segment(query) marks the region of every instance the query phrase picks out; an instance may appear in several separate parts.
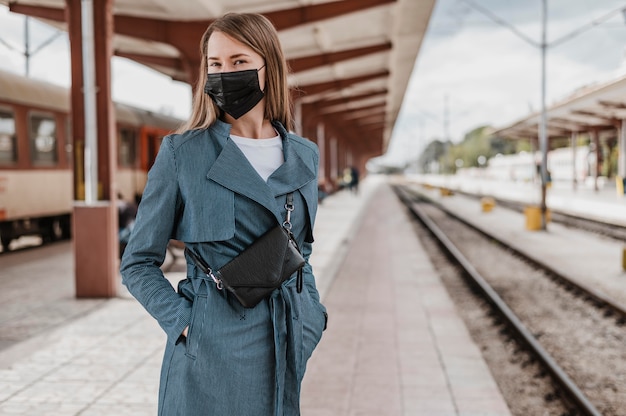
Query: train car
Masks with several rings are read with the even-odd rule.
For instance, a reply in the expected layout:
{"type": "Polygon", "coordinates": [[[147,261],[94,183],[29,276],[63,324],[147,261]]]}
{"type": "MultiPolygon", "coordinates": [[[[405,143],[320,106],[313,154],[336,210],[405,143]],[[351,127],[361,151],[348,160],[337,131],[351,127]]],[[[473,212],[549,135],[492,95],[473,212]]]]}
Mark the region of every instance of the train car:
{"type": "Polygon", "coordinates": [[[489,159],[487,163],[486,172],[486,176],[492,179],[498,180],[515,181],[520,181],[525,182],[532,181],[536,174],[536,166],[538,162],[537,155],[523,151],[515,154],[505,155],[499,154],[489,159]]]}
{"type": "Polygon", "coordinates": [[[562,181],[567,181],[571,182],[574,178],[579,182],[583,182],[587,177],[592,176],[595,168],[595,154],[590,150],[588,146],[577,146],[574,156],[574,151],[571,147],[555,149],[548,153],[547,164],[547,168],[550,173],[551,180],[555,182],[562,181]]]}
{"type": "MultiPolygon", "coordinates": [[[[593,174],[595,163],[595,156],[588,146],[577,146],[575,154],[571,147],[554,149],[547,153],[547,168],[550,180],[554,182],[571,182],[575,177],[577,181],[582,182],[593,174]]],[[[505,155],[498,155],[488,160],[488,164],[485,170],[484,176],[496,180],[519,181],[527,182],[538,179],[541,156],[541,152],[520,152],[515,154],[505,155]]]]}
{"type": "MultiPolygon", "coordinates": [[[[71,216],[73,199],[73,159],[80,156],[81,149],[73,149],[70,116],[70,91],[65,88],[0,70],[0,241],[3,251],[8,250],[11,241],[25,235],[40,235],[44,242],[67,238],[71,236],[71,216]]],[[[115,103],[118,153],[117,191],[126,199],[131,200],[143,191],[147,178],[147,172],[154,160],[163,136],[176,129],[182,121],[173,117],[157,114],[126,105],[115,103]]]]}

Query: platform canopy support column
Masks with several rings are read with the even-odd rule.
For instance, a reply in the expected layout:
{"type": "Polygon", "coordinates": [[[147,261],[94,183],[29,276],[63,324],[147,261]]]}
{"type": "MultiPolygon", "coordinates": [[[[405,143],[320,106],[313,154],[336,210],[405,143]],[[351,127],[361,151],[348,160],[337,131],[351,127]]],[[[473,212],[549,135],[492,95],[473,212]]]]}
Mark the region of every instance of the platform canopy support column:
{"type": "Polygon", "coordinates": [[[334,184],[330,177],[330,168],[328,148],[328,142],[325,125],[320,120],[316,125],[316,131],[317,144],[320,152],[319,171],[319,181],[322,185],[325,191],[329,192],[334,190],[334,184]]]}
{"type": "Polygon", "coordinates": [[[111,71],[110,64],[113,54],[112,44],[113,30],[113,0],[66,0],[66,18],[70,40],[72,84],[71,91],[72,126],[74,153],[74,191],[73,230],[76,298],[116,296],[118,277],[118,224],[115,189],[116,155],[115,119],[111,95],[111,71]],[[91,21],[83,21],[83,17],[92,17],[91,21]],[[86,58],[90,54],[94,62],[86,58]]]}
{"type": "Polygon", "coordinates": [[[577,190],[577,180],[578,182],[577,175],[577,154],[578,150],[577,145],[578,131],[572,131],[570,136],[570,140],[572,151],[572,182],[573,190],[577,190]]]}
{"type": "Polygon", "coordinates": [[[619,128],[618,157],[618,164],[617,168],[618,170],[618,174],[622,179],[626,178],[626,119],[621,119],[621,128],[619,128]]]}
{"type": "Polygon", "coordinates": [[[599,179],[601,162],[601,158],[600,154],[601,150],[599,137],[599,133],[597,129],[592,129],[590,133],[591,135],[591,141],[593,145],[595,154],[595,165],[593,169],[594,191],[599,191],[599,182],[598,184],[599,179]]]}

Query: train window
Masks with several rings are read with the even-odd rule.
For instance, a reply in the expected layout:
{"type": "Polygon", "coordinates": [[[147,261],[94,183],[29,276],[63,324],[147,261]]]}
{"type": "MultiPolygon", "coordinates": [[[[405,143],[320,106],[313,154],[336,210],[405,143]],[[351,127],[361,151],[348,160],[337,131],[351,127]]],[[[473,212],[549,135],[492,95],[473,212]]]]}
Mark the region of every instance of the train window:
{"type": "Polygon", "coordinates": [[[136,164],[136,159],[137,137],[136,130],[127,128],[119,128],[119,158],[118,162],[120,167],[134,167],[136,164]]]}
{"type": "Polygon", "coordinates": [[[17,150],[15,122],[13,113],[5,110],[0,110],[0,164],[9,164],[17,161],[17,150]]]}
{"type": "Polygon", "coordinates": [[[30,139],[32,160],[34,165],[52,165],[57,163],[57,151],[56,122],[54,118],[55,117],[37,114],[31,114],[30,119],[30,139]]]}

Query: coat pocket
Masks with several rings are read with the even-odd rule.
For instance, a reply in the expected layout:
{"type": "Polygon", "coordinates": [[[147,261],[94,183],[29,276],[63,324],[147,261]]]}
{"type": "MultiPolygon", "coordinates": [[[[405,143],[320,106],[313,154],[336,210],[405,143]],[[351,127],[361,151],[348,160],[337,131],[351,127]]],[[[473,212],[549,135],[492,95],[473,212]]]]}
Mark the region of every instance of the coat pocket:
{"type": "Polygon", "coordinates": [[[319,343],[327,323],[327,315],[325,307],[311,296],[306,288],[301,294],[302,304],[301,309],[300,320],[302,323],[302,329],[301,370],[303,375],[308,360],[319,343]]]}
{"type": "Polygon", "coordinates": [[[204,327],[206,320],[208,298],[207,287],[207,282],[203,280],[200,284],[200,288],[199,293],[195,295],[192,307],[191,321],[190,322],[186,340],[186,351],[185,355],[190,358],[195,360],[198,354],[198,347],[202,342],[202,338],[205,333],[205,329],[204,327]]]}

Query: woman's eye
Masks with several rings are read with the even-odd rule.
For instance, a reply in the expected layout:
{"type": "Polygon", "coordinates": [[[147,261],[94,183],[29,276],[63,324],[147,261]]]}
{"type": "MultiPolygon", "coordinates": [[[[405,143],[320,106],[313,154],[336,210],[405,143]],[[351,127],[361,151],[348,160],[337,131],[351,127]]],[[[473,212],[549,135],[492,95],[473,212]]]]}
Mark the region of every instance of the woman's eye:
{"type": "Polygon", "coordinates": [[[235,62],[234,60],[234,65],[238,65],[246,63],[246,61],[244,60],[236,60],[235,62]]]}

